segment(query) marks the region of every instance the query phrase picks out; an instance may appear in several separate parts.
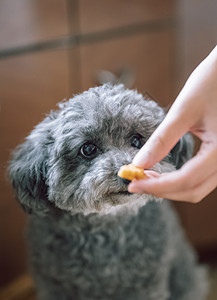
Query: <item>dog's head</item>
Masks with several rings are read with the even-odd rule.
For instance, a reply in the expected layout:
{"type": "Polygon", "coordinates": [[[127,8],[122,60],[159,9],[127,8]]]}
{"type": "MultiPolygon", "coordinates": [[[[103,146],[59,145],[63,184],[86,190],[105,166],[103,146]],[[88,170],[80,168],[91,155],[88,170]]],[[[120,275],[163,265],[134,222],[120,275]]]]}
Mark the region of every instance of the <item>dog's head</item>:
{"type": "MultiPolygon", "coordinates": [[[[107,84],[100,87],[93,88],[59,105],[60,109],[49,114],[31,133],[26,139],[25,143],[19,146],[15,152],[9,166],[10,176],[20,202],[28,211],[47,211],[51,203],[60,209],[76,213],[81,212],[85,213],[96,212],[105,212],[112,211],[112,208],[126,205],[143,204],[152,196],[144,195],[132,195],[127,192],[127,182],[117,176],[117,172],[122,165],[131,163],[132,159],[163,119],[165,114],[163,109],[158,106],[154,101],[144,99],[142,95],[133,90],[127,90],[121,85],[114,86],[107,84]]],[[[191,140],[185,135],[164,160],[157,164],[154,169],[161,172],[180,167],[190,156],[192,148],[191,140]]]]}

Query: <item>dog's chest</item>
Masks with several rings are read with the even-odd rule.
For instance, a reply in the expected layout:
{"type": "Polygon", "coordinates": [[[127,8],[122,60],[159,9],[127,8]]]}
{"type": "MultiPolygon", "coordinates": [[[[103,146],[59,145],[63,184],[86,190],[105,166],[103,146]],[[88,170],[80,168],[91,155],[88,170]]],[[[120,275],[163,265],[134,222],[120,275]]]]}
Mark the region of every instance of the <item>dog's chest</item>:
{"type": "Polygon", "coordinates": [[[41,219],[33,218],[30,223],[29,237],[30,241],[30,246],[35,267],[42,268],[57,274],[64,273],[70,273],[77,277],[84,268],[86,273],[94,271],[94,276],[113,275],[133,269],[136,264],[138,274],[140,267],[144,268],[144,264],[147,265],[152,261],[155,265],[159,264],[165,250],[165,225],[163,221],[158,206],[150,203],[146,208],[140,210],[139,214],[135,216],[122,216],[110,218],[109,216],[102,217],[77,215],[75,216],[66,216],[62,219],[48,218],[41,219]],[[157,219],[158,220],[156,224],[152,222],[157,219]]]}

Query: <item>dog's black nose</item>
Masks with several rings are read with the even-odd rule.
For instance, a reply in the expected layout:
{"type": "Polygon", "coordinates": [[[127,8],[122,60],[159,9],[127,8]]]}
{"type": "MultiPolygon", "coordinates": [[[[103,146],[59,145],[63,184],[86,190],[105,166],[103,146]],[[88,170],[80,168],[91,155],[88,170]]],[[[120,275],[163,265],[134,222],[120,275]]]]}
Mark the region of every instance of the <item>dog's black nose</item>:
{"type": "Polygon", "coordinates": [[[127,179],[121,178],[122,182],[127,185],[131,182],[131,181],[127,179]]]}

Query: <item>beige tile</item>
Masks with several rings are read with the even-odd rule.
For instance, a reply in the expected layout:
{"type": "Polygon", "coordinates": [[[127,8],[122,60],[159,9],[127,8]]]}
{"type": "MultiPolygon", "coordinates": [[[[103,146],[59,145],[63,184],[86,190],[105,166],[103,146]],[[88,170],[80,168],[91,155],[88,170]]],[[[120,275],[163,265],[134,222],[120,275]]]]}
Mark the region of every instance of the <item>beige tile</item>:
{"type": "Polygon", "coordinates": [[[163,106],[167,106],[172,101],[172,81],[173,83],[172,70],[173,64],[171,55],[173,36],[171,32],[166,31],[164,32],[158,32],[150,34],[143,34],[130,37],[121,38],[94,44],[81,46],[81,61],[82,83],[82,89],[84,90],[98,83],[97,78],[100,70],[106,70],[111,72],[117,74],[124,68],[127,68],[131,70],[135,77],[135,82],[134,87],[143,92],[147,91],[150,94],[163,106]]]}
{"type": "Polygon", "coordinates": [[[85,0],[79,0],[80,21],[81,33],[88,33],[96,31],[106,30],[114,28],[133,24],[143,22],[156,20],[160,18],[164,18],[171,17],[173,13],[174,7],[174,1],[170,0],[161,1],[161,0],[154,1],[152,0],[137,0],[133,1],[129,0],[108,0],[91,0],[93,1],[85,0]]]}
{"type": "Polygon", "coordinates": [[[0,49],[5,49],[13,47],[17,47],[33,43],[41,42],[47,40],[58,38],[61,36],[68,34],[67,5],[67,0],[18,0],[0,0],[0,49]]]}
{"type": "Polygon", "coordinates": [[[182,58],[180,66],[182,72],[180,72],[182,77],[183,81],[187,79],[187,77],[193,70],[208,54],[217,44],[217,0],[183,0],[178,2],[178,9],[179,25],[180,33],[178,37],[179,41],[179,49],[181,58],[182,58]]]}
{"type": "Polygon", "coordinates": [[[60,51],[51,51],[0,60],[0,99],[1,103],[0,112],[0,134],[1,138],[0,149],[0,189],[1,193],[0,210],[0,243],[1,247],[0,264],[4,266],[5,272],[0,272],[0,284],[10,278],[16,275],[24,269],[25,264],[23,236],[23,228],[25,216],[21,209],[16,202],[10,186],[5,178],[5,174],[7,163],[11,150],[18,144],[23,141],[24,138],[32,129],[52,108],[56,109],[56,103],[69,96],[68,67],[68,55],[66,50],[60,51]]]}

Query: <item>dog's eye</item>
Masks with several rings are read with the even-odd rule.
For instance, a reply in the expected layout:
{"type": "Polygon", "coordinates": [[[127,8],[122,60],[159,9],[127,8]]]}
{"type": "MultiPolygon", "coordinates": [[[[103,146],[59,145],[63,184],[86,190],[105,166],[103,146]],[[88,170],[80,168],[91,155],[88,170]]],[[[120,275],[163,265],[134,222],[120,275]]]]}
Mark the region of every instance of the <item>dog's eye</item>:
{"type": "Polygon", "coordinates": [[[81,155],[87,158],[92,158],[96,157],[98,150],[98,148],[96,147],[97,146],[91,143],[86,143],[81,147],[80,151],[81,155]]]}
{"type": "Polygon", "coordinates": [[[137,135],[132,136],[130,142],[131,140],[131,146],[136,147],[134,148],[140,149],[143,145],[144,141],[143,143],[143,137],[139,134],[135,134],[137,135]]]}

